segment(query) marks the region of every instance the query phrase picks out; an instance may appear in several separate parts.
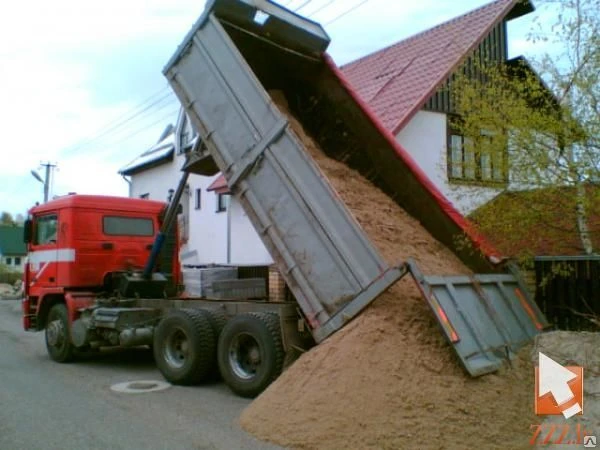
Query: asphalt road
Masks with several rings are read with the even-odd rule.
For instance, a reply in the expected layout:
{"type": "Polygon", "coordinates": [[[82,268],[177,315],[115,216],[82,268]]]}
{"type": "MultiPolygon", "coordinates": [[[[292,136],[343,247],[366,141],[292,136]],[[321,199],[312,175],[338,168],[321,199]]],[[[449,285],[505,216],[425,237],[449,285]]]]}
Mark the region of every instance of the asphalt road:
{"type": "Polygon", "coordinates": [[[249,401],[235,396],[221,383],[206,386],[186,387],[172,386],[160,392],[125,394],[111,391],[111,385],[127,381],[150,380],[165,381],[154,365],[151,352],[143,349],[102,355],[69,364],[54,363],[47,356],[42,333],[30,333],[22,331],[19,312],[20,302],[0,300],[0,450],[29,450],[138,449],[142,450],[165,449],[268,449],[277,448],[254,439],[238,427],[237,418],[249,401]]]}

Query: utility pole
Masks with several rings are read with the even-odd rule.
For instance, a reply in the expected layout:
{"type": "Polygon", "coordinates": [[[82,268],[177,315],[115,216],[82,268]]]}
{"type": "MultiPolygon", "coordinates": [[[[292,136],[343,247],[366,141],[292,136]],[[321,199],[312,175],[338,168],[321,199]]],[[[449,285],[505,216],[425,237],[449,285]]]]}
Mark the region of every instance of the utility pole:
{"type": "Polygon", "coordinates": [[[49,162],[45,163],[41,163],[41,167],[45,167],[45,177],[43,181],[37,172],[32,170],[31,172],[34,177],[43,184],[44,194],[44,203],[48,202],[50,184],[53,171],[57,166],[49,162]]]}

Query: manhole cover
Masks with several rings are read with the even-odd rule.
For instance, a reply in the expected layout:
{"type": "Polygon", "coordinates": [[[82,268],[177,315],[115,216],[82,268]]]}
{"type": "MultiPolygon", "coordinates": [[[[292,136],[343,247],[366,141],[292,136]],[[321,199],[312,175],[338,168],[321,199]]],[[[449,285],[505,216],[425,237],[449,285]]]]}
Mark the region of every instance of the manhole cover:
{"type": "Polygon", "coordinates": [[[131,389],[138,390],[148,390],[153,389],[159,386],[158,383],[154,382],[134,382],[129,384],[129,388],[131,389]]]}
{"type": "Polygon", "coordinates": [[[143,393],[154,392],[163,390],[168,389],[171,385],[168,383],[162,381],[148,380],[142,380],[138,381],[132,381],[120,383],[111,386],[110,389],[116,392],[133,394],[136,393],[143,393]]]}

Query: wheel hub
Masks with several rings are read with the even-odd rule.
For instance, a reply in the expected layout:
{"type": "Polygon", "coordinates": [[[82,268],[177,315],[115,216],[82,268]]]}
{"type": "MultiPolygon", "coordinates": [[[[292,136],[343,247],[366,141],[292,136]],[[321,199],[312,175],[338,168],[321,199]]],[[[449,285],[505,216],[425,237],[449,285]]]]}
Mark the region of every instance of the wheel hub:
{"type": "Polygon", "coordinates": [[[64,328],[60,320],[54,320],[47,325],[46,333],[49,345],[56,346],[63,340],[64,334],[64,328]]]}
{"type": "Polygon", "coordinates": [[[169,365],[176,368],[181,368],[185,363],[189,355],[189,342],[183,330],[177,329],[167,338],[164,350],[165,358],[169,365]]]}
{"type": "Polygon", "coordinates": [[[260,348],[259,344],[253,336],[245,333],[241,333],[232,340],[230,347],[229,356],[230,366],[238,377],[248,380],[256,376],[259,367],[262,362],[260,348]]]}
{"type": "Polygon", "coordinates": [[[260,352],[258,348],[259,347],[253,347],[249,350],[248,355],[248,361],[253,364],[257,364],[260,360],[260,352]]]}

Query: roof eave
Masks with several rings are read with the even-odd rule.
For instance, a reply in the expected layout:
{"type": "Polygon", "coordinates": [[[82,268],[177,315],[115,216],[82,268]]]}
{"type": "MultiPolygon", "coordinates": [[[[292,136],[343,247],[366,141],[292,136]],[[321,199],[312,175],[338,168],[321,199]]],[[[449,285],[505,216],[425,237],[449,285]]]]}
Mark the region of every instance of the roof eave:
{"type": "Polygon", "coordinates": [[[520,0],[514,4],[513,8],[509,11],[505,18],[506,21],[510,21],[517,18],[521,17],[535,11],[535,7],[531,1],[527,0],[520,0]]]}
{"type": "Polygon", "coordinates": [[[229,186],[225,186],[209,190],[218,194],[231,194],[231,190],[230,190],[229,186]]]}
{"type": "Polygon", "coordinates": [[[230,194],[231,192],[226,179],[222,173],[206,188],[207,192],[211,192],[213,191],[218,194],[230,194]]]}
{"type": "Polygon", "coordinates": [[[126,176],[131,176],[162,165],[173,160],[174,152],[172,151],[159,158],[137,165],[128,168],[124,170],[119,171],[119,174],[126,176]]]}

